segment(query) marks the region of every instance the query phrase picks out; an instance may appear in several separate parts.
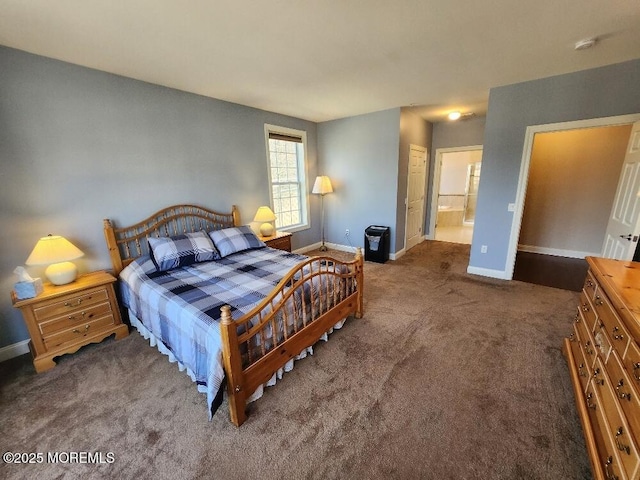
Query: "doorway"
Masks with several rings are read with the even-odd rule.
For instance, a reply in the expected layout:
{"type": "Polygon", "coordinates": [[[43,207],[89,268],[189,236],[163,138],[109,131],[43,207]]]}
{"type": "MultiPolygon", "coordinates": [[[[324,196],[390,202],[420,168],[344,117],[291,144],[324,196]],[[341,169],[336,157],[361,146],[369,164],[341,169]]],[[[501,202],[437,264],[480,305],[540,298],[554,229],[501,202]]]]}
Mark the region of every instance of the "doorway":
{"type": "Polygon", "coordinates": [[[482,146],[463,147],[440,149],[436,150],[436,157],[430,219],[430,230],[433,240],[464,244],[472,244],[478,188],[481,174],[482,146]]]}
{"type": "MultiPolygon", "coordinates": [[[[524,224],[525,203],[530,172],[532,154],[536,135],[542,133],[573,131],[603,127],[630,125],[640,119],[640,114],[620,116],[544,125],[531,126],[527,128],[526,134],[517,193],[506,267],[506,278],[514,278],[514,269],[520,241],[520,234],[524,224]]],[[[590,250],[583,247],[577,250],[570,248],[540,248],[538,253],[563,256],[570,258],[584,258],[585,254],[601,255],[601,245],[590,250]]],[[[613,196],[606,207],[610,210],[613,201],[613,196]]],[[[600,242],[604,236],[604,230],[600,229],[600,242]]],[[[583,188],[584,191],[595,191],[596,186],[589,189],[583,188]]],[[[563,225],[568,233],[570,225],[563,225]]],[[[557,236],[557,228],[553,234],[557,236]]],[[[615,191],[610,194],[615,196],[615,191]]]]}

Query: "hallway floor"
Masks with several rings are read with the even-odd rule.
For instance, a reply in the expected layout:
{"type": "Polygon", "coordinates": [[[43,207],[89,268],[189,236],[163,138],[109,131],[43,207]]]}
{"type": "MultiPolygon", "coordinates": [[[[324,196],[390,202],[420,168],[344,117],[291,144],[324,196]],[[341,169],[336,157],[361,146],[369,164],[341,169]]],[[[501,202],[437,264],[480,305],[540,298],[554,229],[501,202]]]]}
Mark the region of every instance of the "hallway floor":
{"type": "Polygon", "coordinates": [[[472,243],[473,229],[473,224],[468,226],[436,227],[435,234],[435,240],[439,241],[466,244],[470,245],[472,243]]]}

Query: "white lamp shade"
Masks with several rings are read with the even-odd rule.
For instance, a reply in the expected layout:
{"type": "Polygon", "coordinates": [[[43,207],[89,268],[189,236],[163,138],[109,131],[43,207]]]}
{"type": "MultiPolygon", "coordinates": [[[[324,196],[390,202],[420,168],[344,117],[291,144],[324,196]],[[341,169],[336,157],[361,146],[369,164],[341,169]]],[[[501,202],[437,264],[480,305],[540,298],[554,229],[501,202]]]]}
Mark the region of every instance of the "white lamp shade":
{"type": "Polygon", "coordinates": [[[256,213],[254,220],[256,222],[270,222],[276,220],[276,217],[273,211],[267,206],[261,206],[256,213]]]}
{"type": "Polygon", "coordinates": [[[45,272],[48,279],[55,285],[62,285],[74,281],[77,275],[77,267],[69,261],[82,257],[84,253],[70,242],[63,237],[50,235],[40,239],[26,261],[26,265],[49,265],[45,272]]]}
{"type": "Polygon", "coordinates": [[[317,194],[324,195],[328,193],[332,193],[333,191],[332,185],[330,180],[328,176],[317,176],[312,191],[313,194],[317,194]]]}

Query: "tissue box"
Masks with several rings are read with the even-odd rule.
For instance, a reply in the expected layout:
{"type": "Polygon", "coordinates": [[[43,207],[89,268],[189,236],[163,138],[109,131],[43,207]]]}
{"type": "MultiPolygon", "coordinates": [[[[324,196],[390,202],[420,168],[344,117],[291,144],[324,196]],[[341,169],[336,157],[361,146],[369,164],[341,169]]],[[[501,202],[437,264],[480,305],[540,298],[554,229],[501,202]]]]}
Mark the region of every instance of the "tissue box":
{"type": "Polygon", "coordinates": [[[26,299],[35,297],[43,291],[43,284],[41,278],[36,278],[32,281],[28,281],[18,282],[14,285],[14,289],[16,296],[18,300],[26,299]]]}

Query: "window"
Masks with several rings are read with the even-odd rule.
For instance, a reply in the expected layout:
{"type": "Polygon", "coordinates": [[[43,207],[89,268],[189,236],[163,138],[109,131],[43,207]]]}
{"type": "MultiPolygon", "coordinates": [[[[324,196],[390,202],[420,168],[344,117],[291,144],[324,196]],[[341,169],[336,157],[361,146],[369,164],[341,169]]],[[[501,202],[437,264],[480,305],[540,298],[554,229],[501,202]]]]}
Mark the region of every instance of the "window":
{"type": "Polygon", "coordinates": [[[308,227],[308,209],[306,179],[306,132],[269,125],[265,125],[269,171],[270,188],[272,208],[276,216],[276,228],[291,231],[299,230],[308,227]]]}

